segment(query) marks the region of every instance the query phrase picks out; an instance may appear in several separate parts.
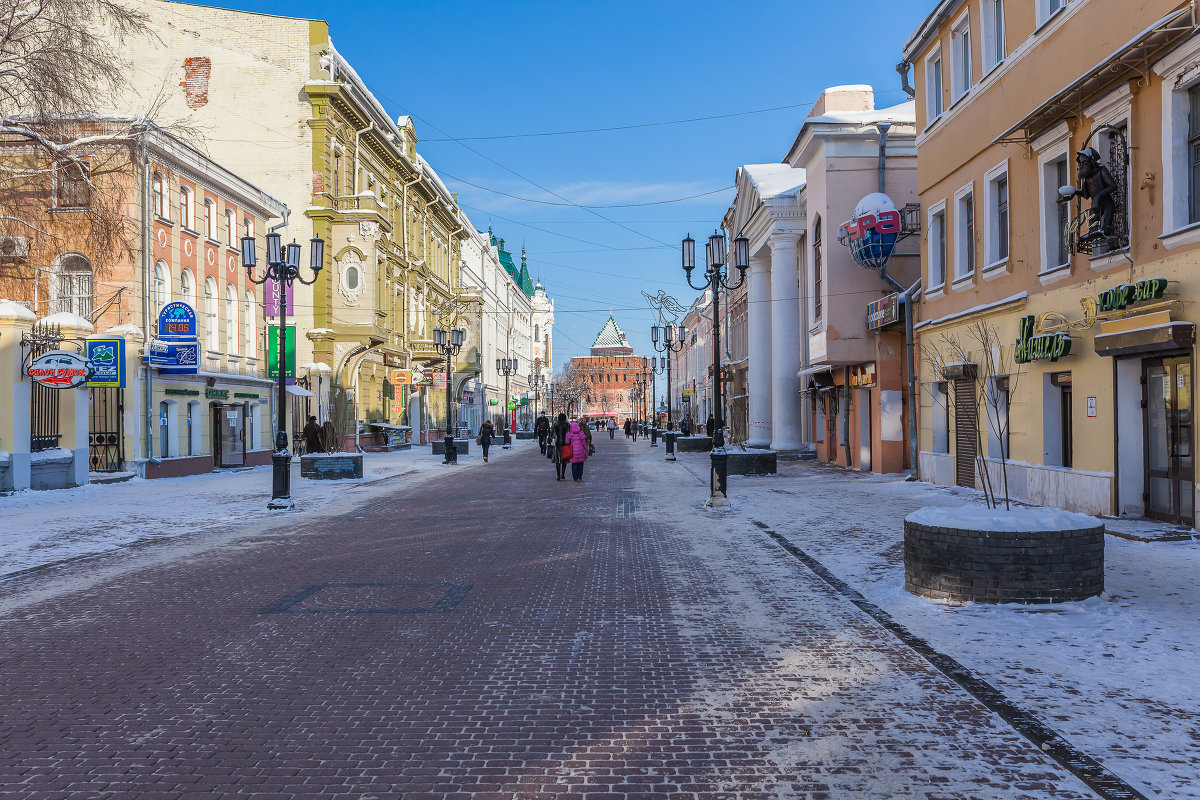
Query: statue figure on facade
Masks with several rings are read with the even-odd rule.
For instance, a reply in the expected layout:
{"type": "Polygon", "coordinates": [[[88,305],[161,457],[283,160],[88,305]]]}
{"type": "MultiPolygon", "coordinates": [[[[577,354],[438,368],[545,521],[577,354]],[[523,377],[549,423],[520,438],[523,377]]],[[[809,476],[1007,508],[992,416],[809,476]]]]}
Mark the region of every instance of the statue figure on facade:
{"type": "Polygon", "coordinates": [[[1061,200],[1065,202],[1078,195],[1091,200],[1091,210],[1093,217],[1093,224],[1087,234],[1081,237],[1080,241],[1084,242],[1111,237],[1113,219],[1116,209],[1116,200],[1114,196],[1118,186],[1109,169],[1102,163],[1100,153],[1092,147],[1087,147],[1077,153],[1076,157],[1079,183],[1079,188],[1065,186],[1060,189],[1061,200]]]}

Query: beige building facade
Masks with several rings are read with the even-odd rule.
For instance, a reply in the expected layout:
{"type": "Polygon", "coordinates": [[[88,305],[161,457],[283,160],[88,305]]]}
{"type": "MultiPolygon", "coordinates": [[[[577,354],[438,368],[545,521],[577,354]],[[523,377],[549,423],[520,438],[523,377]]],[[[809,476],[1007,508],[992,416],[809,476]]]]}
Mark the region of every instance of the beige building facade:
{"type": "Polygon", "coordinates": [[[1194,340],[1200,232],[1200,127],[1200,44],[1192,6],[1173,0],[947,0],[939,4],[904,46],[915,89],[924,294],[918,331],[921,350],[921,476],[942,484],[1007,486],[1013,498],[1091,513],[1152,517],[1192,526],[1195,522],[1194,340]]]}

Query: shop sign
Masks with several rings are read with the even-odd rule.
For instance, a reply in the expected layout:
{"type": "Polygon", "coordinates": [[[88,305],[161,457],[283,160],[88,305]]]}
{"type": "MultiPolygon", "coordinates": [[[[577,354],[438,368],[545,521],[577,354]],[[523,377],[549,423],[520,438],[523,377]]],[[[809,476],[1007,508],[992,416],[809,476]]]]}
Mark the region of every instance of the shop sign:
{"type": "Polygon", "coordinates": [[[431,376],[425,372],[425,367],[418,365],[411,368],[411,385],[429,385],[431,382],[431,376]]]}
{"type": "Polygon", "coordinates": [[[198,336],[195,310],[189,304],[182,302],[176,301],[166,304],[162,309],[158,318],[158,334],[159,338],[180,339],[192,339],[198,336]]]}
{"type": "Polygon", "coordinates": [[[395,385],[407,385],[411,383],[412,371],[408,369],[397,369],[392,371],[392,383],[395,385]]]}
{"type": "Polygon", "coordinates": [[[229,395],[229,389],[218,389],[209,387],[205,389],[205,397],[211,399],[228,399],[229,395]]]}
{"type": "MultiPolygon", "coordinates": [[[[279,358],[279,325],[270,325],[269,330],[267,354],[268,378],[278,378],[279,370],[278,366],[279,358]]],[[[286,357],[285,378],[295,378],[296,372],[296,353],[295,349],[296,337],[296,331],[295,326],[288,325],[286,330],[285,353],[286,357]]]]}
{"type": "Polygon", "coordinates": [[[403,360],[400,355],[386,352],[383,355],[383,362],[386,368],[397,368],[401,367],[403,360]]]}
{"type": "Polygon", "coordinates": [[[488,400],[488,405],[491,406],[495,406],[499,404],[498,400],[494,398],[492,398],[488,400]]]}
{"type": "Polygon", "coordinates": [[[855,366],[851,368],[850,377],[850,386],[864,388],[876,386],[876,364],[873,362],[867,364],[855,366]]]}
{"type": "Polygon", "coordinates": [[[99,339],[88,339],[86,343],[87,358],[93,369],[93,375],[87,382],[87,387],[104,388],[124,388],[126,383],[125,366],[125,340],[120,337],[99,339]]]}
{"type": "Polygon", "coordinates": [[[1101,312],[1122,310],[1134,303],[1162,299],[1168,284],[1167,280],[1163,278],[1151,278],[1138,281],[1134,284],[1122,284],[1100,293],[1097,298],[1101,312]]]}
{"type": "Polygon", "coordinates": [[[27,375],[35,382],[52,389],[67,389],[82,386],[92,377],[93,369],[89,361],[78,353],[61,350],[51,350],[34,358],[27,369],[27,375]]]}
{"type": "MultiPolygon", "coordinates": [[[[264,296],[265,316],[274,318],[279,316],[279,280],[268,280],[263,285],[264,296]]],[[[286,298],[286,312],[288,316],[294,316],[294,291],[288,291],[286,298]]]]}
{"type": "Polygon", "coordinates": [[[1055,363],[1059,358],[1071,354],[1071,340],[1068,334],[1063,332],[1035,335],[1035,316],[1026,316],[1021,318],[1019,325],[1019,335],[1016,342],[1014,357],[1017,363],[1027,363],[1037,360],[1048,360],[1055,363]]]}
{"type": "Polygon", "coordinates": [[[199,353],[199,344],[197,340],[185,341],[165,341],[156,339],[151,341],[147,349],[146,361],[149,365],[157,367],[160,374],[194,374],[198,373],[199,353]]]}
{"type": "Polygon", "coordinates": [[[239,392],[235,392],[233,396],[236,398],[252,399],[256,400],[260,399],[260,395],[256,393],[239,392]]]}
{"type": "Polygon", "coordinates": [[[446,376],[444,372],[439,371],[432,373],[432,388],[437,389],[446,389],[446,376]]]}
{"type": "Polygon", "coordinates": [[[885,194],[876,192],[864,196],[855,208],[851,219],[839,225],[837,239],[849,249],[853,259],[861,268],[882,269],[887,263],[902,230],[902,216],[891,199],[885,194]]]}
{"type": "Polygon", "coordinates": [[[898,293],[891,293],[868,304],[867,315],[867,325],[869,330],[878,330],[899,320],[898,308],[899,310],[898,293]]]}

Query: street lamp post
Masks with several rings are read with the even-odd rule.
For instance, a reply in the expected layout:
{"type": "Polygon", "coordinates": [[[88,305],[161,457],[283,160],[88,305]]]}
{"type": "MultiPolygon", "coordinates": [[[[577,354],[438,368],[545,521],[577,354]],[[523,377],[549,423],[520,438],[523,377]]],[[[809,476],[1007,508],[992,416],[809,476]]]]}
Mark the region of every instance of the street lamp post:
{"type": "Polygon", "coordinates": [[[666,461],[676,461],[674,442],[672,412],[673,400],[671,384],[671,370],[672,354],[683,350],[686,331],[684,327],[669,324],[663,327],[657,326],[652,326],[651,335],[653,346],[657,351],[667,354],[662,357],[666,363],[667,430],[671,435],[664,437],[666,441],[666,461]],[[660,347],[660,337],[662,341],[660,347]]]}
{"type": "Polygon", "coordinates": [[[518,358],[498,358],[496,362],[497,371],[503,374],[505,378],[505,392],[504,409],[507,416],[511,417],[511,423],[507,419],[504,428],[503,448],[508,450],[511,446],[511,429],[515,424],[515,409],[509,409],[509,405],[512,401],[510,395],[510,376],[518,372],[518,358]]]}
{"type": "Polygon", "coordinates": [[[633,397],[631,400],[631,409],[634,416],[634,440],[637,441],[641,421],[643,420],[642,405],[644,397],[645,381],[644,377],[634,377],[633,384],[633,397]]]}
{"type": "Polygon", "coordinates": [[[253,276],[257,265],[254,236],[244,236],[241,240],[242,263],[250,282],[261,285],[273,280],[278,281],[279,322],[277,387],[277,403],[275,449],[272,457],[273,467],[272,497],[268,505],[268,509],[281,510],[291,509],[294,505],[290,496],[290,453],[287,448],[288,439],[286,421],[287,394],[286,389],[287,345],[287,292],[295,280],[307,285],[314,283],[323,267],[324,241],[318,237],[310,239],[310,268],[313,274],[312,280],[304,280],[300,272],[301,245],[293,241],[284,248],[281,244],[281,235],[277,232],[271,232],[266,235],[267,263],[263,278],[253,276]]]}
{"type": "Polygon", "coordinates": [[[446,364],[446,428],[444,441],[445,457],[443,463],[447,465],[457,464],[457,447],[454,440],[452,410],[452,360],[461,350],[465,336],[464,331],[455,329],[448,332],[441,328],[435,328],[433,332],[433,344],[435,351],[444,356],[446,364]]]}
{"type": "Polygon", "coordinates": [[[667,360],[666,356],[643,358],[644,365],[648,362],[647,369],[650,376],[650,414],[651,418],[650,433],[652,447],[657,447],[658,431],[656,376],[664,371],[667,365],[667,360]]]}
{"type": "Polygon", "coordinates": [[[705,283],[698,287],[692,283],[691,274],[695,267],[695,241],[688,235],[682,242],[682,266],[689,286],[695,290],[712,289],[713,346],[713,389],[715,426],[711,451],[710,496],[708,505],[712,507],[727,507],[727,453],[725,449],[722,389],[722,374],[720,340],[719,296],[721,289],[734,290],[743,284],[749,264],[749,239],[741,236],[734,238],[734,265],[740,273],[736,283],[730,283],[726,253],[726,236],[715,232],[708,239],[706,250],[706,264],[705,283]]]}

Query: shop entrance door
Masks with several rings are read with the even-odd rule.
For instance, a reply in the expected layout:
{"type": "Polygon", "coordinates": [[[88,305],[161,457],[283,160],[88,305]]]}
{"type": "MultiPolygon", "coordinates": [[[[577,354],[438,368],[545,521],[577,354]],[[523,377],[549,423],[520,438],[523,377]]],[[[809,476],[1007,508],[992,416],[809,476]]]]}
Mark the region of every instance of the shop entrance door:
{"type": "Polygon", "coordinates": [[[215,405],[213,409],[214,420],[213,429],[216,435],[215,459],[217,467],[233,467],[244,466],[246,462],[245,445],[245,409],[243,405],[215,405]]]}
{"type": "Polygon", "coordinates": [[[1147,517],[1191,525],[1193,519],[1194,476],[1193,435],[1192,367],[1189,355],[1143,360],[1143,374],[1145,441],[1145,507],[1147,517]]]}

